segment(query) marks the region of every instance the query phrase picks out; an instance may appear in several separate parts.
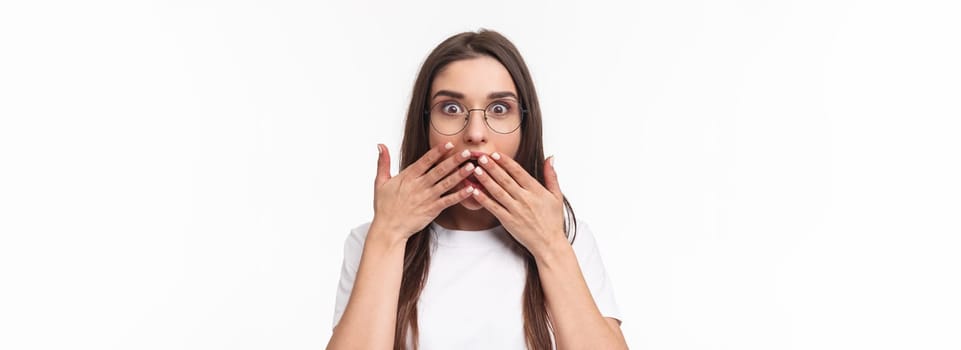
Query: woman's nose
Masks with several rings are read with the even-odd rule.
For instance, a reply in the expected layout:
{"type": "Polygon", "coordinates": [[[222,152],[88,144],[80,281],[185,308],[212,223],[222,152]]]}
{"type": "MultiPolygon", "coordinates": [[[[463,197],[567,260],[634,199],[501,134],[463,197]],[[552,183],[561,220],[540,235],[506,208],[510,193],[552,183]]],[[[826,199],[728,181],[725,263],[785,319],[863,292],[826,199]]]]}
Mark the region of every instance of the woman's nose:
{"type": "Polygon", "coordinates": [[[482,143],[486,142],[488,135],[488,129],[485,118],[485,112],[482,110],[470,110],[468,113],[468,124],[464,132],[465,141],[469,143],[482,143]]]}

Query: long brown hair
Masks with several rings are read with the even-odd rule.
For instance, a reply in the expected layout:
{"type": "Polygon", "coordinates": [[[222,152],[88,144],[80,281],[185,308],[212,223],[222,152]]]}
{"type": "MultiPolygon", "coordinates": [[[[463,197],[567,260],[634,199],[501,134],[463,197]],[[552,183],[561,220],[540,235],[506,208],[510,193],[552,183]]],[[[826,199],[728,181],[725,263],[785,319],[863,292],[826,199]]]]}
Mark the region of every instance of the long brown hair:
{"type": "MultiPolygon", "coordinates": [[[[452,62],[483,56],[489,56],[499,61],[511,75],[522,107],[526,110],[521,127],[522,138],[515,159],[535,178],[544,185],[543,163],[544,159],[541,114],[535,89],[528,69],[519,52],[509,40],[495,31],[481,29],[477,32],[466,32],[455,35],[440,43],[427,57],[416,79],[408,112],[401,151],[401,170],[410,165],[429,150],[429,121],[426,112],[430,90],[435,74],[452,62]]],[[[415,350],[418,346],[417,303],[426,280],[430,261],[431,234],[429,226],[410,237],[406,244],[403,272],[396,321],[394,349],[403,350],[410,335],[415,350]]],[[[525,339],[530,350],[552,349],[551,333],[552,327],[546,306],[543,290],[534,257],[514,239],[515,247],[525,254],[527,274],[526,285],[522,295],[525,339]]],[[[571,243],[576,231],[576,219],[569,203],[565,197],[565,231],[571,243]]]]}

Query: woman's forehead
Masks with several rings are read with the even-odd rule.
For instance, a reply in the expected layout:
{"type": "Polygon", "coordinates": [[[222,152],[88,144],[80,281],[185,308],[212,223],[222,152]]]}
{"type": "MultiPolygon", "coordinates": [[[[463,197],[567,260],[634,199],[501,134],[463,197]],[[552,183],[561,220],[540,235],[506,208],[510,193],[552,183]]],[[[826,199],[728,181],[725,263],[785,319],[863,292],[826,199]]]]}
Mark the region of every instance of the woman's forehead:
{"type": "Polygon", "coordinates": [[[516,96],[516,89],[510,74],[500,62],[490,57],[484,56],[476,58],[455,61],[449,64],[436,74],[431,89],[430,96],[434,96],[440,91],[449,91],[462,94],[467,99],[486,100],[490,94],[500,92],[513,92],[516,96]]]}

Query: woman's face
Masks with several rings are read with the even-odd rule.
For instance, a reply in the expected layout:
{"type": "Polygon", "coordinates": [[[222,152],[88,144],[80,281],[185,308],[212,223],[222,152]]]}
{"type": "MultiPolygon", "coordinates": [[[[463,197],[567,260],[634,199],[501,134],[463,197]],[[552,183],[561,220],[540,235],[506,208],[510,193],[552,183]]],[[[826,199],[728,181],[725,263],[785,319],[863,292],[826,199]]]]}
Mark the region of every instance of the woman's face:
{"type": "MultiPolygon", "coordinates": [[[[482,56],[477,58],[455,61],[449,64],[437,73],[432,83],[428,106],[447,101],[455,102],[467,109],[481,109],[471,112],[467,126],[461,132],[451,135],[445,135],[430,127],[429,141],[431,147],[448,142],[454,143],[454,151],[459,152],[466,149],[487,154],[495,152],[514,158],[521,140],[521,127],[507,134],[498,133],[490,129],[484,119],[484,112],[480,111],[486,108],[496,101],[515,102],[519,101],[516,89],[510,74],[500,62],[490,56],[482,56]]],[[[470,210],[482,209],[481,205],[471,196],[459,204],[470,210]]],[[[465,181],[450,191],[460,190],[471,184],[465,181]]]]}

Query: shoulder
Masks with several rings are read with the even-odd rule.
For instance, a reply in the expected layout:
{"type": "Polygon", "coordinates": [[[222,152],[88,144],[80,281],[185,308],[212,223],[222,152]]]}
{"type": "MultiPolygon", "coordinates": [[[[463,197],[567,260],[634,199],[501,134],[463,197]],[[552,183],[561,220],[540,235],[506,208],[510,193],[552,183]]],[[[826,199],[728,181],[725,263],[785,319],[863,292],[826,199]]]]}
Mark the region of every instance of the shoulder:
{"type": "Polygon", "coordinates": [[[366,222],[366,223],[353,227],[344,239],[343,252],[344,264],[348,271],[356,272],[356,270],[359,266],[367,236],[368,231],[370,227],[371,222],[366,222]]]}
{"type": "Polygon", "coordinates": [[[345,253],[349,256],[352,252],[356,252],[358,256],[363,248],[371,223],[369,221],[352,228],[346,237],[344,243],[345,253]]]}
{"type": "Polygon", "coordinates": [[[576,223],[574,232],[573,233],[573,237],[568,237],[569,241],[573,239],[572,245],[576,251],[591,250],[596,246],[596,241],[594,233],[590,225],[584,220],[578,219],[576,223]]]}
{"type": "Polygon", "coordinates": [[[571,244],[574,252],[581,264],[594,264],[602,260],[602,252],[604,232],[595,232],[590,224],[578,218],[574,239],[571,244]]]}
{"type": "Polygon", "coordinates": [[[368,221],[364,223],[356,226],[351,229],[347,239],[360,239],[361,241],[365,240],[367,235],[370,228],[371,223],[372,222],[368,221]]]}

